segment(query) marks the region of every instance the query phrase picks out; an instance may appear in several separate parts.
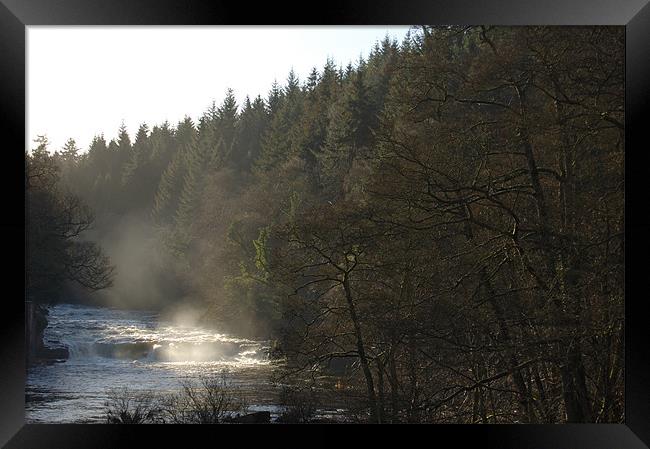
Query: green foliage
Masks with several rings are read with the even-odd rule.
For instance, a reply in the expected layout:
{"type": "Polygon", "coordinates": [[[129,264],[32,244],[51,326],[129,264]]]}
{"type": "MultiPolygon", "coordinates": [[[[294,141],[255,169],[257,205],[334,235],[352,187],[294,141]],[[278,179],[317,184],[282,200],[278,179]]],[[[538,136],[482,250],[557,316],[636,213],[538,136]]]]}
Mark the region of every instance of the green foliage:
{"type": "Polygon", "coordinates": [[[70,163],[71,154],[76,154],[74,141],[69,141],[63,156],[56,153],[52,156],[47,150],[47,140],[43,138],[38,140],[39,146],[30,154],[26,154],[26,171],[25,175],[26,189],[26,218],[27,224],[26,247],[26,298],[41,303],[53,303],[59,301],[69,290],[69,284],[74,283],[90,291],[103,289],[111,286],[113,269],[108,259],[94,242],[85,240],[94,220],[93,212],[75,195],[62,188],[60,178],[60,165],[70,163]]]}
{"type": "MultiPolygon", "coordinates": [[[[255,164],[260,172],[267,172],[276,168],[287,162],[295,153],[296,149],[294,144],[298,139],[298,135],[300,117],[303,112],[303,93],[300,88],[298,79],[292,70],[288,77],[286,86],[281,101],[276,110],[272,111],[269,127],[263,137],[260,156],[255,164]]],[[[279,95],[273,91],[271,95],[279,95]]]]}
{"type": "Polygon", "coordinates": [[[268,280],[269,259],[268,250],[268,241],[270,233],[270,227],[264,227],[260,230],[258,239],[253,240],[253,244],[255,249],[255,265],[262,274],[262,280],[268,280]]]}
{"type": "MultiPolygon", "coordinates": [[[[109,229],[112,217],[140,213],[147,216],[162,245],[179,263],[190,295],[211,312],[212,319],[237,331],[276,337],[292,368],[316,371],[339,364],[357,398],[362,390],[368,419],[378,422],[495,422],[621,421],[622,415],[623,195],[623,34],[615,28],[494,27],[417,27],[399,44],[387,38],[376,44],[366,59],[338,69],[332,60],[312,70],[303,84],[292,70],[283,86],[275,82],[266,98],[246,99],[240,108],[231,89],[220,106],[213,103],[195,125],[188,117],[175,126],[140,127],[132,144],[123,126],[114,141],[97,136],[84,156],[71,141],[56,158],[65,183],[85,200],[109,229]]],[[[48,192],[32,197],[45,214],[57,215],[48,192]]],[[[41,139],[29,162],[47,161],[46,140],[41,139]]],[[[59,175],[48,168],[41,176],[45,185],[59,175]]],[[[54,244],[43,248],[53,255],[63,250],[54,244]]]]}

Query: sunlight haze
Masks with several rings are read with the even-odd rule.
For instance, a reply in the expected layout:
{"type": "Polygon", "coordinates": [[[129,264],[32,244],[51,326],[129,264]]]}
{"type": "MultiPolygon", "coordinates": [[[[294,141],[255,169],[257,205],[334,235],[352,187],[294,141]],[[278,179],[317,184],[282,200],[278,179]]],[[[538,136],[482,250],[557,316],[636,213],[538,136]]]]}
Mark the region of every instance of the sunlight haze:
{"type": "Polygon", "coordinates": [[[221,102],[228,87],[233,89],[240,105],[247,94],[251,99],[259,95],[265,98],[274,80],[283,85],[292,67],[302,82],[313,67],[322,68],[328,57],[333,58],[337,66],[345,67],[349,62],[356,63],[360,56],[366,57],[375,43],[388,35],[400,42],[408,30],[407,26],[393,27],[190,27],[63,27],[29,26],[27,30],[28,53],[27,58],[27,130],[28,148],[34,148],[33,140],[39,135],[47,134],[51,150],[59,150],[68,138],[73,138],[84,152],[94,136],[103,133],[107,140],[114,138],[123,120],[132,139],[140,124],[146,122],[150,127],[168,120],[173,126],[187,114],[195,121],[208,108],[212,101],[221,102]]]}

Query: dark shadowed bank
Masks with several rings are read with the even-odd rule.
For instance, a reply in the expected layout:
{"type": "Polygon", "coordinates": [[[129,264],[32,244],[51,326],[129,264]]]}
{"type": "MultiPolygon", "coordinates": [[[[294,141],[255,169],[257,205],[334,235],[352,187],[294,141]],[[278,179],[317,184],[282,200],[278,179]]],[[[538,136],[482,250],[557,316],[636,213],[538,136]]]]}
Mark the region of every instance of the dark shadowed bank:
{"type": "Polygon", "coordinates": [[[47,345],[45,343],[44,332],[48,324],[47,319],[47,309],[39,304],[28,301],[25,304],[26,330],[25,336],[26,340],[25,345],[28,365],[35,363],[42,363],[59,362],[68,358],[69,354],[69,350],[65,345],[52,342],[47,345]]]}

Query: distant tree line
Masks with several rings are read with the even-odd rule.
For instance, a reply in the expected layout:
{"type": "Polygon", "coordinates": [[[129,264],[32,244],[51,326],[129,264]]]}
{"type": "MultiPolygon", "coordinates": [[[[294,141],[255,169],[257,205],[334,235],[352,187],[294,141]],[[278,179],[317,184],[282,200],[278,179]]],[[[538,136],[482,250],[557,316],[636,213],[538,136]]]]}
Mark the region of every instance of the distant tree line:
{"type": "Polygon", "coordinates": [[[26,300],[41,304],[55,303],[75,287],[93,291],[110,287],[113,280],[113,268],[102,250],[96,243],[85,238],[85,233],[92,227],[94,220],[94,213],[80,198],[61,185],[61,175],[58,160],[62,155],[51,155],[47,150],[47,139],[43,137],[38,140],[39,145],[30,154],[26,154],[25,179],[26,221],[29,225],[25,236],[26,252],[26,300]]]}
{"type": "Polygon", "coordinates": [[[618,27],[419,27],[398,44],[388,38],[374,47],[367,59],[341,69],[331,61],[301,82],[292,71],[283,86],[275,83],[267,98],[247,99],[239,106],[230,90],[220,106],[213,104],[195,124],[189,117],[175,125],[141,126],[132,143],[124,127],[108,144],[100,135],[83,154],[72,140],[55,156],[64,184],[95,211],[99,220],[144,211],[156,235],[183,268],[173,273],[194,297],[200,297],[213,320],[229,327],[275,338],[292,374],[340,367],[346,375],[345,387],[364,394],[362,400],[373,422],[551,423],[556,422],[623,422],[624,31],[618,27]]]}

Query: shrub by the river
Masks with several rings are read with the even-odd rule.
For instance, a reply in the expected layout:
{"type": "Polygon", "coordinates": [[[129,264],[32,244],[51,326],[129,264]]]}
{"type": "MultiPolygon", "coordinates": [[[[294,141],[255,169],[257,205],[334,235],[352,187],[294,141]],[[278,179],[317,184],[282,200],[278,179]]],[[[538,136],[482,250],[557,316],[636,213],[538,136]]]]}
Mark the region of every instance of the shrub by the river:
{"type": "Polygon", "coordinates": [[[134,392],[125,387],[123,388],[109,390],[108,399],[105,404],[107,408],[106,416],[108,424],[140,424],[161,422],[161,410],[157,396],[149,392],[134,392]]]}
{"type": "Polygon", "coordinates": [[[185,381],[181,383],[182,388],[179,393],[160,394],[156,395],[152,393],[131,391],[127,388],[114,389],[109,392],[109,399],[105,404],[107,408],[106,415],[108,423],[113,424],[171,423],[180,424],[210,424],[228,422],[248,409],[244,401],[236,397],[226,381],[225,374],[218,376],[208,376],[200,377],[198,381],[185,381]]]}
{"type": "Polygon", "coordinates": [[[280,401],[285,408],[283,412],[277,419],[277,423],[308,423],[313,421],[320,401],[314,389],[310,388],[291,388],[285,387],[281,390],[280,397],[280,401]]]}
{"type": "Polygon", "coordinates": [[[244,401],[234,396],[226,381],[225,376],[219,377],[201,377],[198,382],[187,381],[182,383],[182,390],[177,394],[172,394],[165,397],[162,402],[163,419],[167,422],[174,423],[209,424],[226,422],[235,416],[246,411],[247,407],[244,401]]]}

